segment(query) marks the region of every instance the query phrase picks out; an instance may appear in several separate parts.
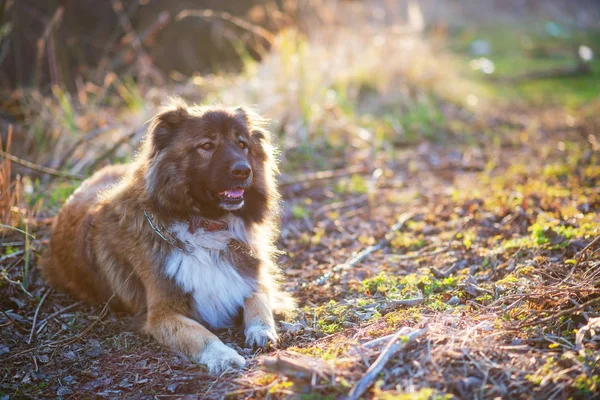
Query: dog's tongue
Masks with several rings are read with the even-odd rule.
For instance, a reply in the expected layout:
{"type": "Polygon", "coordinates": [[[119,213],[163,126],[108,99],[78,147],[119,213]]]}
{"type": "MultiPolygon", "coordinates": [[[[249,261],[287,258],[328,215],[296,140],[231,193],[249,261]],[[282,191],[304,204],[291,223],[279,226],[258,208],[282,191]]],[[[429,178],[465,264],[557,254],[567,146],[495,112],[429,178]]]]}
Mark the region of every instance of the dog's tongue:
{"type": "Polygon", "coordinates": [[[233,190],[228,190],[223,192],[221,192],[229,197],[231,197],[238,198],[243,196],[244,192],[244,190],[242,189],[235,189],[233,190]]]}

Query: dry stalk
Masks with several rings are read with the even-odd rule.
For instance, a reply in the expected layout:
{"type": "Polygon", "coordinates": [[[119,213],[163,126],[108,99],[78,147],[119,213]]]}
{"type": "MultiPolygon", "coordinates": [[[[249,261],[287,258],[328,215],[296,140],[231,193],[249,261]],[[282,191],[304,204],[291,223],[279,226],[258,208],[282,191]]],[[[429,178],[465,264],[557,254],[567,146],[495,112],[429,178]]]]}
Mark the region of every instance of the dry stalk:
{"type": "Polygon", "coordinates": [[[312,173],[305,174],[298,177],[286,180],[282,180],[279,184],[280,187],[284,187],[291,186],[297,184],[309,184],[318,181],[333,179],[338,178],[349,175],[357,174],[361,174],[369,172],[369,170],[363,166],[354,166],[346,168],[333,170],[324,171],[320,171],[312,173]]]}
{"type": "Polygon", "coordinates": [[[33,87],[38,88],[41,76],[41,64],[46,46],[46,42],[47,42],[55,26],[56,26],[61,22],[64,11],[64,6],[59,6],[56,10],[53,16],[50,21],[47,25],[41,37],[37,41],[36,45],[37,49],[35,73],[33,87]]]}
{"type": "Polygon", "coordinates": [[[41,173],[58,177],[71,179],[82,180],[86,178],[81,175],[68,173],[68,172],[61,171],[30,162],[26,160],[22,159],[0,149],[0,156],[6,159],[16,163],[24,167],[41,173]]]}
{"type": "Polygon", "coordinates": [[[59,340],[47,343],[42,343],[36,347],[27,349],[13,355],[8,359],[12,359],[17,357],[31,352],[43,347],[55,347],[64,346],[72,343],[80,339],[86,335],[98,323],[105,317],[108,312],[111,301],[115,298],[117,294],[120,290],[129,280],[136,271],[137,270],[133,269],[126,279],[120,285],[106,302],[97,318],[79,333],[73,337],[59,340]]]}
{"type": "Polygon", "coordinates": [[[263,359],[262,368],[266,371],[283,375],[294,381],[310,381],[314,387],[317,378],[330,380],[334,373],[331,365],[322,360],[290,352],[295,358],[285,355],[279,354],[275,357],[267,357],[263,359]]]}
{"type": "Polygon", "coordinates": [[[326,273],[316,280],[317,284],[321,285],[328,281],[333,275],[333,273],[344,270],[346,271],[353,267],[373,253],[378,251],[389,245],[393,233],[399,230],[411,219],[416,215],[412,212],[407,212],[400,215],[397,222],[391,227],[384,237],[376,244],[368,247],[353,255],[344,262],[332,268],[332,271],[326,273]]]}
{"type": "Polygon", "coordinates": [[[273,43],[275,39],[273,34],[260,26],[252,24],[244,19],[234,16],[228,12],[224,12],[207,9],[199,9],[195,10],[183,10],[176,16],[176,20],[178,21],[188,17],[198,17],[206,19],[212,19],[217,18],[231,23],[241,29],[252,33],[271,44],[273,43]]]}
{"type": "Polygon", "coordinates": [[[32,340],[33,336],[35,332],[37,318],[41,307],[45,300],[52,291],[51,287],[50,289],[46,290],[46,292],[42,298],[41,299],[35,311],[29,337],[28,336],[27,344],[30,344],[32,340]]]}
{"type": "Polygon", "coordinates": [[[78,301],[63,308],[49,315],[42,320],[40,321],[40,325],[42,325],[46,323],[51,319],[56,317],[81,305],[83,303],[82,301],[78,301]]]}
{"type": "Polygon", "coordinates": [[[360,379],[350,392],[348,396],[348,400],[358,400],[373,383],[392,356],[405,347],[410,343],[427,332],[428,328],[426,327],[422,329],[414,331],[405,335],[405,339],[398,343],[398,341],[401,337],[403,332],[402,330],[398,331],[390,340],[377,359],[368,369],[364,376],[360,379]]]}
{"type": "Polygon", "coordinates": [[[56,166],[57,169],[61,169],[65,165],[68,160],[73,154],[81,145],[90,141],[107,132],[109,132],[115,127],[110,125],[98,128],[91,131],[86,134],[74,143],[64,154],[56,166]]]}

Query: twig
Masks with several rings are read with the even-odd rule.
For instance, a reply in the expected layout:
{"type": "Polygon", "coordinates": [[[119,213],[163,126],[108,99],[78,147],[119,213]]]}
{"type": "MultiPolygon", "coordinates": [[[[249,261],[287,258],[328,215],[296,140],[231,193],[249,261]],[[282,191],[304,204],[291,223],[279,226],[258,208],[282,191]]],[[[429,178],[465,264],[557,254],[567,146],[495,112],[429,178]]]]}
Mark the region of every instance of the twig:
{"type": "Polygon", "coordinates": [[[279,182],[279,186],[282,187],[322,180],[326,180],[354,174],[367,173],[369,170],[363,166],[354,166],[348,168],[335,170],[323,171],[312,173],[305,174],[298,177],[287,180],[283,180],[282,182],[279,182]]]}
{"type": "MultiPolygon", "coordinates": [[[[15,227],[9,225],[1,224],[0,223],[0,228],[3,228],[13,230],[21,233],[35,240],[36,239],[35,236],[25,231],[15,227]]],[[[4,243],[1,245],[6,246],[10,244],[8,244],[4,243]]],[[[21,243],[24,244],[24,243],[25,242],[21,243]]]]}
{"type": "Polygon", "coordinates": [[[328,204],[321,207],[314,213],[315,217],[320,216],[328,212],[335,211],[354,206],[358,206],[368,202],[368,196],[364,195],[365,196],[360,196],[356,198],[352,198],[346,201],[344,201],[328,204]]]}
{"type": "Polygon", "coordinates": [[[583,257],[584,253],[600,240],[600,235],[594,239],[580,251],[578,256],[577,263],[578,265],[579,263],[583,257]]]}
{"type": "Polygon", "coordinates": [[[413,298],[407,299],[391,300],[391,304],[395,306],[402,306],[413,307],[417,305],[421,304],[425,302],[425,298],[421,295],[421,296],[413,298]]]}
{"type": "Polygon", "coordinates": [[[61,171],[30,162],[26,160],[17,157],[13,155],[2,150],[0,150],[0,156],[10,160],[26,168],[42,173],[54,176],[65,178],[81,180],[85,179],[84,176],[61,171]]]}
{"type": "Polygon", "coordinates": [[[381,347],[385,345],[398,334],[405,334],[410,332],[412,330],[408,327],[402,327],[398,332],[384,336],[376,338],[364,343],[357,347],[355,347],[346,352],[345,355],[350,356],[355,356],[361,354],[364,350],[381,349],[381,347]]]}
{"type": "MultiPolygon", "coordinates": [[[[283,375],[294,381],[315,381],[316,377],[323,379],[330,379],[334,372],[330,365],[323,360],[302,355],[298,355],[298,358],[293,358],[279,353],[277,356],[264,358],[261,366],[263,370],[283,375]]],[[[293,354],[297,353],[289,352],[293,354]]]]}
{"type": "Polygon", "coordinates": [[[41,37],[36,41],[37,52],[35,64],[35,72],[33,86],[34,88],[38,88],[39,83],[40,79],[40,74],[41,64],[46,43],[55,25],[59,24],[62,18],[64,11],[64,6],[59,6],[56,10],[53,16],[50,21],[45,28],[43,33],[41,37]]]}
{"type": "Polygon", "coordinates": [[[71,310],[77,307],[83,303],[81,300],[77,302],[69,305],[51,314],[42,320],[40,321],[40,325],[59,315],[63,313],[71,310]]]}
{"type": "Polygon", "coordinates": [[[5,256],[0,257],[0,263],[1,263],[8,259],[12,258],[17,257],[25,253],[25,249],[21,249],[12,253],[4,255],[5,256]]]}
{"type": "Polygon", "coordinates": [[[432,266],[430,269],[434,276],[438,279],[443,279],[447,278],[456,271],[461,268],[465,266],[465,263],[461,262],[455,262],[452,266],[445,271],[443,271],[443,272],[432,266]]]}
{"type": "Polygon", "coordinates": [[[198,17],[208,19],[218,18],[227,21],[240,28],[249,32],[251,32],[265,40],[270,44],[272,44],[274,40],[274,35],[267,30],[259,26],[254,25],[243,19],[235,16],[227,12],[224,12],[207,9],[199,9],[195,10],[182,10],[176,17],[176,21],[178,21],[188,17],[198,17]]]}
{"type": "Polygon", "coordinates": [[[11,323],[15,325],[19,330],[23,332],[27,332],[27,329],[14,319],[5,311],[4,310],[0,310],[8,319],[10,321],[9,325],[11,323]]]}
{"type": "Polygon", "coordinates": [[[93,171],[98,164],[104,160],[108,158],[122,145],[130,140],[136,135],[144,131],[145,128],[139,128],[121,138],[112,146],[102,154],[94,160],[94,162],[88,168],[93,171]]]}
{"type": "Polygon", "coordinates": [[[131,38],[130,42],[137,55],[142,77],[146,77],[153,73],[162,82],[162,78],[153,67],[153,63],[144,46],[142,40],[134,28],[129,16],[125,11],[124,5],[121,0],[111,0],[111,4],[114,11],[117,14],[119,22],[124,32],[131,38]]]}
{"type": "Polygon", "coordinates": [[[369,368],[365,374],[352,389],[349,394],[348,400],[358,400],[373,383],[393,355],[405,347],[409,343],[426,333],[428,329],[424,328],[407,334],[399,344],[398,341],[401,337],[403,332],[402,330],[397,332],[388,343],[374,363],[369,368]]]}
{"type": "Polygon", "coordinates": [[[353,348],[346,352],[346,355],[353,356],[361,354],[363,350],[368,349],[372,349],[388,343],[390,339],[392,339],[398,332],[396,334],[392,334],[376,338],[369,341],[357,347],[353,348]]]}
{"type": "Polygon", "coordinates": [[[348,260],[332,268],[332,272],[327,272],[315,281],[318,285],[322,285],[332,276],[334,272],[351,268],[366,258],[371,254],[382,249],[390,243],[391,239],[391,234],[401,229],[410,219],[414,217],[415,213],[411,212],[401,214],[398,220],[389,230],[384,237],[376,244],[368,247],[351,256],[348,260]]]}
{"type": "Polygon", "coordinates": [[[105,133],[110,131],[115,127],[110,125],[95,129],[89,132],[74,143],[64,154],[60,161],[57,163],[56,168],[59,169],[63,167],[78,147],[84,143],[88,142],[105,133]]]}
{"type": "MultiPolygon", "coordinates": [[[[418,252],[414,254],[404,255],[389,255],[391,260],[393,256],[393,260],[396,261],[412,260],[413,259],[431,257],[436,255],[441,254],[450,250],[450,246],[445,246],[441,248],[430,252],[418,252]]],[[[432,268],[432,272],[435,274],[432,268]]]]}
{"type": "Polygon", "coordinates": [[[151,63],[150,58],[142,44],[142,42],[134,28],[130,20],[128,15],[125,13],[123,3],[119,0],[111,0],[111,4],[113,9],[117,15],[119,19],[119,23],[124,31],[132,38],[131,42],[132,46],[138,54],[138,56],[148,63],[151,63]]]}
{"type": "Polygon", "coordinates": [[[30,344],[32,340],[35,331],[36,323],[39,311],[43,303],[48,295],[52,292],[52,288],[49,288],[41,299],[37,307],[36,308],[33,320],[31,329],[30,334],[27,341],[27,344],[30,344]]]}
{"type": "Polygon", "coordinates": [[[562,316],[584,309],[584,308],[597,303],[600,303],[600,297],[597,297],[586,302],[581,304],[581,305],[564,310],[547,317],[518,325],[518,329],[531,326],[547,323],[552,321],[562,316]]]}
{"type": "Polygon", "coordinates": [[[571,277],[582,261],[586,251],[591,248],[594,244],[600,240],[600,235],[599,235],[589,243],[578,253],[576,262],[575,263],[568,274],[557,284],[560,285],[564,283],[571,277]]]}
{"type": "Polygon", "coordinates": [[[136,271],[137,270],[133,269],[128,276],[114,292],[111,296],[106,302],[103,308],[97,318],[90,324],[79,333],[73,337],[59,340],[47,343],[42,343],[35,347],[28,349],[24,350],[9,357],[9,360],[36,350],[43,347],[54,347],[63,346],[74,342],[80,339],[88,333],[98,322],[102,320],[107,313],[111,302],[117,295],[120,290],[129,280],[136,271]]]}
{"type": "MultiPolygon", "coordinates": [[[[419,258],[431,257],[445,252],[450,250],[453,242],[456,238],[459,233],[472,221],[472,217],[470,217],[456,229],[453,235],[446,245],[436,250],[429,252],[422,252],[423,248],[421,251],[414,254],[406,255],[394,255],[394,260],[401,261],[419,258]]],[[[449,276],[453,271],[454,266],[444,273],[432,267],[431,269],[433,274],[438,278],[442,277],[445,278],[449,276]]]]}

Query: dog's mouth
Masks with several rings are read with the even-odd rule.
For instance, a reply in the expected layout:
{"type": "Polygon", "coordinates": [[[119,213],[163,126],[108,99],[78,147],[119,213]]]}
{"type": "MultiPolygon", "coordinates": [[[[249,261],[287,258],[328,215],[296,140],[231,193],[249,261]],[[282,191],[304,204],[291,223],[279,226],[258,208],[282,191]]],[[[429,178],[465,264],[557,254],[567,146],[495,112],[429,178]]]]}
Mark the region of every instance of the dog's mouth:
{"type": "Polygon", "coordinates": [[[237,189],[227,190],[218,193],[218,197],[223,201],[243,201],[244,191],[244,189],[240,188],[235,188],[237,189]]]}
{"type": "Polygon", "coordinates": [[[214,193],[213,197],[217,199],[220,207],[226,210],[236,210],[241,208],[244,204],[244,195],[245,191],[244,188],[239,187],[214,193]]]}

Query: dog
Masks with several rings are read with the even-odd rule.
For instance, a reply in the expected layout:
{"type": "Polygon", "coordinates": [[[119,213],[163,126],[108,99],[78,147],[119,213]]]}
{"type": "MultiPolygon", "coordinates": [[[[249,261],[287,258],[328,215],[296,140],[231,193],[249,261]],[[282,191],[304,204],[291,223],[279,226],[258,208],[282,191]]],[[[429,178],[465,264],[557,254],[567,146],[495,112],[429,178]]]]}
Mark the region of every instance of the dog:
{"type": "Polygon", "coordinates": [[[275,181],[277,169],[270,137],[260,117],[243,107],[238,108],[189,106],[181,100],[175,100],[151,120],[142,149],[131,164],[105,167],[83,182],[62,207],[52,226],[50,244],[41,262],[42,275],[50,285],[91,303],[110,303],[111,307],[141,317],[143,331],[151,335],[161,344],[184,353],[197,362],[204,364],[211,373],[219,373],[229,368],[244,367],[245,359],[223,343],[211,331],[243,324],[247,346],[276,345],[278,340],[273,313],[293,309],[293,300],[279,289],[278,269],[273,262],[280,198],[275,181]]]}

